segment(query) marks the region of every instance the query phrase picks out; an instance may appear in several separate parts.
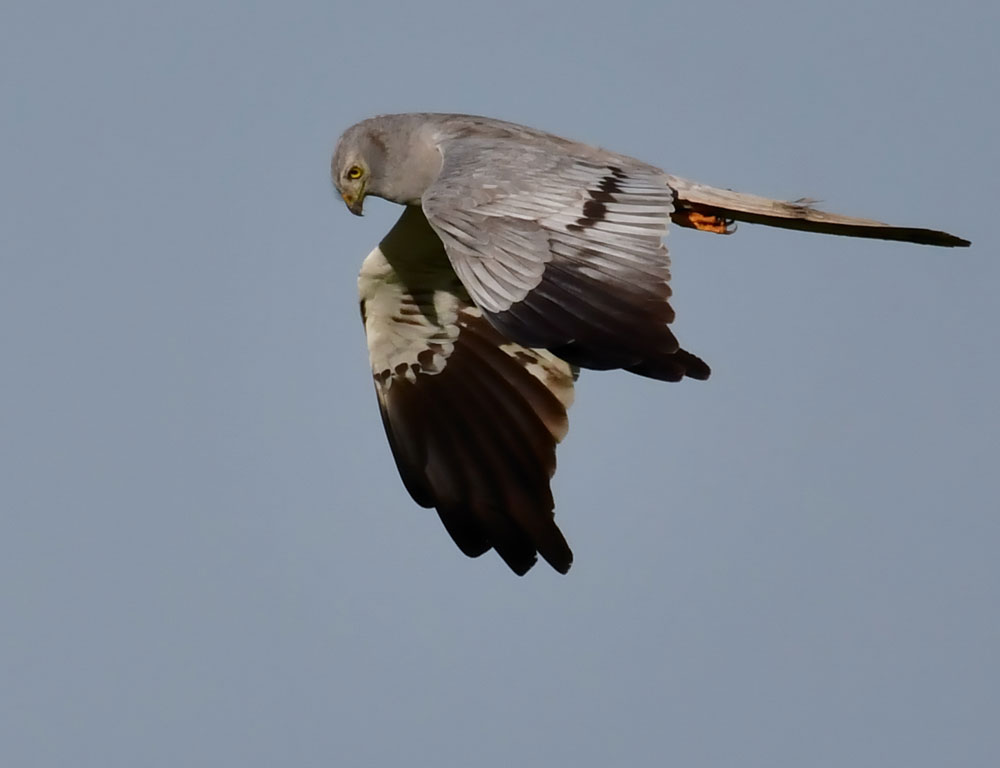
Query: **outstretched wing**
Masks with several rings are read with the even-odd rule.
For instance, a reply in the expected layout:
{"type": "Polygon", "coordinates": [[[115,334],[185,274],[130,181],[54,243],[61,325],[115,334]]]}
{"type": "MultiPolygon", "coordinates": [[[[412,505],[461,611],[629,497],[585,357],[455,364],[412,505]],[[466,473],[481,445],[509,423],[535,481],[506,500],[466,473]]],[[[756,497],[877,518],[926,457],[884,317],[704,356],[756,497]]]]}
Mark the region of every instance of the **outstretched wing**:
{"type": "Polygon", "coordinates": [[[549,481],[556,468],[555,448],[568,429],[566,411],[573,398],[574,369],[548,351],[528,348],[508,340],[484,318],[452,270],[440,242],[418,208],[408,207],[395,227],[364,261],[359,280],[362,312],[380,410],[393,455],[406,488],[419,505],[436,508],[450,535],[464,553],[474,558],[492,547],[517,574],[525,574],[540,553],[555,569],[565,574],[573,560],[571,551],[555,523],[549,481]]]}
{"type": "Polygon", "coordinates": [[[582,156],[555,142],[463,136],[440,141],[443,163],[438,179],[425,191],[420,202],[430,224],[443,241],[449,260],[473,300],[504,335],[528,347],[543,347],[579,366],[601,369],[620,368],[661,379],[707,378],[710,369],[699,359],[682,350],[668,325],[675,317],[669,301],[669,260],[662,242],[673,207],[673,194],[662,171],[629,159],[592,150],[582,156]]]}

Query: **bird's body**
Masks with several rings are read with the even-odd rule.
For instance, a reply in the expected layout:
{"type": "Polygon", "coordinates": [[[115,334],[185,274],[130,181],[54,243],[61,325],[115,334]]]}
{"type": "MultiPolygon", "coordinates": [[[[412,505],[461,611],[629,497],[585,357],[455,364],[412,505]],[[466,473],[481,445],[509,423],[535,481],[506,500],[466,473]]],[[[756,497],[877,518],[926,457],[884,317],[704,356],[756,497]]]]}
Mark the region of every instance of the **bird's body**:
{"type": "Polygon", "coordinates": [[[364,262],[359,284],[375,384],[388,438],[407,489],[419,505],[435,507],[451,536],[465,553],[475,557],[493,546],[516,573],[526,573],[539,553],[560,572],[568,570],[573,556],[554,522],[549,479],[555,468],[555,445],[563,436],[577,368],[621,369],[661,380],[707,379],[709,366],[680,347],[668,324],[672,322],[669,261],[663,240],[669,224],[728,234],[734,219],[810,231],[951,246],[968,245],[967,241],[940,231],[899,227],[821,212],[803,202],[787,203],[689,182],[635,159],[503,121],[463,115],[407,114],[376,117],[354,125],[342,135],[333,158],[333,180],[351,211],[359,214],[366,194],[404,204],[403,217],[364,262]]]}

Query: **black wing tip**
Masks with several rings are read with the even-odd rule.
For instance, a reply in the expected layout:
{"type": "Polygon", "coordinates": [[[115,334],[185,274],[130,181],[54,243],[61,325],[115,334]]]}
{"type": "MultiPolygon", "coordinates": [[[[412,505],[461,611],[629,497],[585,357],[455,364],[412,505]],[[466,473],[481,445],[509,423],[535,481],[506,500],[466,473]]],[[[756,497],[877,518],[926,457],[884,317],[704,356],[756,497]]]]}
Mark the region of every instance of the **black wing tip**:
{"type": "MultiPolygon", "coordinates": [[[[566,575],[569,571],[573,561],[572,552],[566,547],[565,552],[557,554],[550,552],[541,552],[543,559],[556,571],[562,575],[566,575]]],[[[501,557],[509,568],[519,577],[523,577],[538,561],[537,555],[533,554],[530,559],[506,556],[498,551],[501,557]]]]}
{"type": "Polygon", "coordinates": [[[567,550],[568,557],[558,560],[545,557],[546,560],[552,568],[562,575],[566,575],[570,570],[573,560],[572,552],[567,550]]]}
{"type": "Polygon", "coordinates": [[[539,553],[551,567],[561,574],[567,574],[573,562],[573,554],[561,532],[553,521],[546,541],[539,542],[539,553]]]}
{"type": "Polygon", "coordinates": [[[478,557],[491,549],[492,545],[473,514],[466,508],[451,506],[442,503],[437,506],[437,511],[440,519],[449,535],[462,553],[471,558],[478,557]]]}
{"type": "Polygon", "coordinates": [[[942,247],[967,247],[971,246],[971,241],[943,231],[924,229],[900,229],[901,236],[892,239],[897,239],[918,244],[942,247]]]}
{"type": "MultiPolygon", "coordinates": [[[[735,220],[779,228],[841,236],[904,242],[940,247],[970,247],[971,241],[943,231],[926,228],[897,226],[874,222],[819,219],[806,215],[781,215],[733,209],[723,206],[698,206],[706,212],[729,217],[735,220]]],[[[815,213],[823,216],[822,212],[804,209],[806,214],[815,213]]]]}
{"type": "Polygon", "coordinates": [[[532,541],[532,534],[515,528],[491,537],[483,528],[469,518],[456,518],[450,515],[442,515],[439,509],[442,520],[455,543],[467,557],[476,558],[493,548],[507,566],[518,576],[524,576],[538,561],[538,554],[555,570],[564,575],[568,573],[573,561],[573,554],[555,523],[542,540],[532,541]]]}
{"type": "Polygon", "coordinates": [[[536,528],[529,530],[515,528],[507,532],[508,536],[495,536],[491,542],[494,548],[511,570],[519,576],[523,576],[536,564],[539,555],[555,570],[561,574],[567,574],[573,562],[573,554],[561,532],[552,520],[540,530],[536,528]]]}
{"type": "Polygon", "coordinates": [[[507,565],[517,576],[522,577],[534,566],[537,561],[537,555],[528,560],[509,558],[503,557],[504,561],[507,565]]]}
{"type": "Polygon", "coordinates": [[[919,228],[895,227],[884,226],[876,227],[855,226],[845,231],[832,232],[831,234],[839,234],[866,238],[887,240],[939,247],[967,247],[971,246],[971,241],[943,231],[919,228]]]}
{"type": "Polygon", "coordinates": [[[649,378],[672,382],[680,381],[685,377],[702,381],[707,380],[711,374],[711,369],[701,358],[683,349],[679,349],[675,352],[646,360],[637,365],[626,367],[625,371],[649,378]]]}

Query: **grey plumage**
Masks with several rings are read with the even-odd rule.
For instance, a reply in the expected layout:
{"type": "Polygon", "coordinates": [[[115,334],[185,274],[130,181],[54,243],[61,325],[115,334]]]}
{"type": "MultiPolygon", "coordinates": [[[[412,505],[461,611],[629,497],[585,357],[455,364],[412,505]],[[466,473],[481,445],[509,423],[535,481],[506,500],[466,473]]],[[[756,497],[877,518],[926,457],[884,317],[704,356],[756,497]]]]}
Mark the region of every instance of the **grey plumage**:
{"type": "Polygon", "coordinates": [[[379,400],[389,440],[405,485],[418,504],[434,506],[461,550],[472,557],[493,546],[516,573],[525,573],[539,552],[558,570],[566,572],[573,556],[554,522],[548,480],[555,468],[555,444],[562,438],[576,368],[620,368],[657,379],[708,378],[709,366],[680,346],[668,325],[672,320],[669,260],[663,241],[669,223],[727,234],[734,220],[823,233],[962,247],[969,242],[941,231],[891,225],[819,211],[806,201],[786,202],[716,188],[677,178],[638,160],[503,121],[464,115],[406,114],[371,118],[347,129],[338,143],[332,163],[333,181],[352,212],[360,214],[367,194],[406,205],[399,223],[365,261],[360,280],[363,313],[379,400]]]}

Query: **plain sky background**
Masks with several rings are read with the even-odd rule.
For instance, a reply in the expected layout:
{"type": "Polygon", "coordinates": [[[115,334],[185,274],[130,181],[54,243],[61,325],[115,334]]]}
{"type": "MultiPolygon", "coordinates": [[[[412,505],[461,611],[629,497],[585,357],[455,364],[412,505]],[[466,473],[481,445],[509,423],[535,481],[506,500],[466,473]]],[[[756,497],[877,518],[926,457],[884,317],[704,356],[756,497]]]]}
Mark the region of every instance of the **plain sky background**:
{"type": "Polygon", "coordinates": [[[1000,764],[1000,454],[997,214],[1000,6],[995,2],[493,2],[89,2],[5,2],[0,18],[0,762],[5,766],[729,766],[984,766],[1000,764]],[[328,182],[329,153],[344,127],[375,112],[466,111],[509,119],[612,148],[708,183],[784,198],[819,197],[833,211],[949,230],[973,240],[972,249],[951,250],[742,227],[729,239],[685,230],[671,232],[678,337],[713,366],[712,380],[669,385],[618,373],[583,375],[554,483],[558,519],[577,556],[568,577],[541,564],[520,580],[492,553],[470,561],[451,542],[434,513],[413,505],[398,479],[378,417],[357,309],[356,270],[399,213],[373,199],[363,220],[350,216],[328,182]]]}

